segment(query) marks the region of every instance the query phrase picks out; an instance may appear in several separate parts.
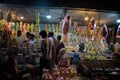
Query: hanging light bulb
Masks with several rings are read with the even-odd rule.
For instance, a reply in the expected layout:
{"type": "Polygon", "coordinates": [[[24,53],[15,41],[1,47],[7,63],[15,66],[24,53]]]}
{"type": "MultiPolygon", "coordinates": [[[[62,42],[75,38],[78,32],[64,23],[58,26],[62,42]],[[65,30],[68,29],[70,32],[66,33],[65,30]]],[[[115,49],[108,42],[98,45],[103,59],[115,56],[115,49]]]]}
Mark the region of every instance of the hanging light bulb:
{"type": "Polygon", "coordinates": [[[19,17],[22,19],[24,19],[24,16],[19,17]]]}
{"type": "Polygon", "coordinates": [[[50,11],[48,11],[48,15],[46,16],[48,20],[49,19],[51,18],[50,11]]]}
{"type": "Polygon", "coordinates": [[[51,18],[51,15],[48,15],[46,16],[48,20],[49,19],[51,18]]]}
{"type": "Polygon", "coordinates": [[[115,22],[120,23],[120,19],[119,19],[115,22]]]}
{"type": "Polygon", "coordinates": [[[85,21],[88,21],[89,19],[87,15],[85,18],[85,21]]]}
{"type": "Polygon", "coordinates": [[[85,19],[84,17],[85,21],[87,21],[89,20],[88,14],[87,12],[85,15],[85,19]]]}

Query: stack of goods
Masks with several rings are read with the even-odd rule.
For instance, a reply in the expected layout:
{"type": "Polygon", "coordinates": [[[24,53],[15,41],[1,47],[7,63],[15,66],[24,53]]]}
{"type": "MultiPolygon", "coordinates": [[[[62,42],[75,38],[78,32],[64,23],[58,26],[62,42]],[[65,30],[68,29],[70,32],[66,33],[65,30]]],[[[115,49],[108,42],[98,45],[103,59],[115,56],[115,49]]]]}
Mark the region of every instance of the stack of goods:
{"type": "Polygon", "coordinates": [[[43,80],[53,80],[53,78],[51,74],[50,74],[48,69],[44,69],[43,72],[44,73],[42,77],[43,80]]]}
{"type": "Polygon", "coordinates": [[[49,73],[51,72],[47,69],[44,69],[43,79],[47,80],[79,80],[79,78],[77,76],[77,71],[71,67],[64,68],[62,67],[63,68],[56,66],[52,69],[52,73],[49,73]],[[48,78],[49,78],[50,79],[48,79],[48,78]]]}
{"type": "Polygon", "coordinates": [[[93,60],[98,59],[96,60],[101,60],[105,59],[105,55],[104,57],[100,52],[101,52],[101,47],[99,50],[100,45],[98,46],[95,44],[89,41],[85,43],[85,50],[87,54],[85,55],[85,59],[93,60]]]}
{"type": "Polygon", "coordinates": [[[71,52],[73,49],[73,47],[71,46],[66,46],[66,50],[67,52],[71,52]]]}

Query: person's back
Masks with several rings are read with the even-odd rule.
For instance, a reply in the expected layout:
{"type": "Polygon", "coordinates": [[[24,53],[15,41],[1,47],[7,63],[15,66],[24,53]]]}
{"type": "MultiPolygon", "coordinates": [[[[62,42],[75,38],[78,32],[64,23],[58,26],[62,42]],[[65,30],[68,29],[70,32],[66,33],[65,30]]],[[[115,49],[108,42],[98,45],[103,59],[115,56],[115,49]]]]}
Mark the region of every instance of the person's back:
{"type": "Polygon", "coordinates": [[[56,56],[56,50],[58,42],[54,37],[54,32],[49,32],[49,35],[48,36],[51,41],[52,47],[52,60],[53,62],[51,63],[55,64],[56,56]]]}
{"type": "Polygon", "coordinates": [[[47,38],[47,32],[46,31],[42,31],[38,34],[40,34],[42,38],[42,40],[40,40],[40,44],[41,42],[40,46],[41,50],[41,54],[42,54],[40,58],[40,80],[42,78],[43,72],[43,68],[50,69],[51,71],[51,67],[52,55],[52,49],[51,40],[47,38]]]}
{"type": "Polygon", "coordinates": [[[51,47],[51,41],[48,38],[47,39],[41,40],[41,52],[42,52],[42,56],[44,58],[47,59],[47,58],[50,58],[50,56],[52,57],[50,53],[51,53],[51,49],[53,48],[51,47]],[[50,55],[49,54],[50,54],[50,55]]]}
{"type": "MultiPolygon", "coordinates": [[[[58,61],[57,59],[60,51],[60,49],[65,48],[65,46],[63,42],[61,40],[61,35],[58,35],[57,37],[58,43],[56,49],[56,61],[58,61]]],[[[55,62],[57,63],[59,62],[55,62]]]]}
{"type": "Polygon", "coordinates": [[[61,40],[61,35],[58,35],[57,37],[58,43],[57,47],[58,51],[62,48],[65,48],[65,46],[63,42],[61,40]]]}
{"type": "Polygon", "coordinates": [[[29,44],[30,42],[30,47],[33,53],[34,53],[34,52],[36,48],[36,42],[35,35],[34,34],[30,34],[30,39],[29,44]]]}
{"type": "Polygon", "coordinates": [[[24,39],[22,36],[17,36],[15,39],[15,40],[17,43],[17,44],[21,45],[23,43],[24,39]]]}
{"type": "Polygon", "coordinates": [[[17,36],[15,38],[16,43],[19,45],[21,45],[23,43],[24,39],[24,37],[22,37],[22,33],[19,29],[17,32],[17,36]]]}
{"type": "Polygon", "coordinates": [[[80,58],[78,53],[74,52],[73,53],[73,58],[72,62],[75,63],[79,64],[78,63],[80,62],[80,58]]]}

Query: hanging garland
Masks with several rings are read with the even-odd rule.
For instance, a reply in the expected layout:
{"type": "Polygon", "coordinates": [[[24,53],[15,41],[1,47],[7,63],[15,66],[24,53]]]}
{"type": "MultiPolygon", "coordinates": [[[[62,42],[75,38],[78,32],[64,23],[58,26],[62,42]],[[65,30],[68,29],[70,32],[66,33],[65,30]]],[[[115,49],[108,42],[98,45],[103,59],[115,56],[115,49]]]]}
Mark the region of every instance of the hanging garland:
{"type": "Polygon", "coordinates": [[[27,31],[30,32],[31,32],[31,27],[29,23],[27,23],[27,31]]]}
{"type": "Polygon", "coordinates": [[[34,24],[32,23],[30,27],[31,28],[31,32],[34,32],[34,24]]]}
{"type": "Polygon", "coordinates": [[[36,24],[35,31],[39,32],[40,30],[40,26],[39,28],[40,24],[40,13],[41,12],[37,11],[36,16],[36,24]]]}

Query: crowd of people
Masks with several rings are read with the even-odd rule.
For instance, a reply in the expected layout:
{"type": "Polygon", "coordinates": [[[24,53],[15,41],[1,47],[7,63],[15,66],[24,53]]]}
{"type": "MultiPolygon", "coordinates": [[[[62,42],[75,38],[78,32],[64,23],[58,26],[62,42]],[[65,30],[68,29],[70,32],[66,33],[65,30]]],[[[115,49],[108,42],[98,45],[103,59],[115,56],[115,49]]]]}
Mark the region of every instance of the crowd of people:
{"type": "MultiPolygon", "coordinates": [[[[36,38],[36,34],[30,32],[26,32],[25,36],[24,34],[23,36],[22,31],[18,30],[17,33],[17,34],[14,38],[10,39],[3,37],[2,44],[0,44],[0,80],[33,80],[35,79],[34,68],[35,70],[34,64],[39,64],[39,69],[38,69],[40,80],[44,79],[43,78],[44,70],[46,69],[50,71],[51,74],[52,72],[52,70],[55,65],[59,66],[60,67],[69,67],[71,64],[66,51],[64,42],[62,41],[62,37],[61,35],[57,35],[57,37],[55,37],[55,33],[53,32],[47,32],[44,30],[39,32],[39,38],[36,38]],[[21,70],[21,68],[19,68],[19,64],[24,64],[24,66],[21,70]]],[[[71,51],[76,54],[73,55],[72,61],[77,64],[77,65],[76,69],[78,74],[82,74],[82,76],[87,75],[88,71],[87,67],[81,63],[77,62],[80,60],[79,54],[77,54],[75,51],[71,51]],[[75,60],[74,58],[75,56],[75,60]]],[[[114,57],[115,59],[119,59],[119,57],[116,53],[118,52],[115,52],[114,57]]],[[[82,52],[81,49],[80,51],[82,52]]]]}
{"type": "Polygon", "coordinates": [[[38,39],[37,40],[35,34],[28,32],[27,31],[25,36],[22,35],[22,31],[18,30],[17,33],[17,35],[11,40],[11,39],[10,39],[6,41],[12,40],[10,42],[12,44],[7,44],[7,43],[1,46],[0,55],[1,55],[0,60],[0,68],[1,66],[0,75],[0,80],[33,80],[34,78],[33,74],[32,73],[32,69],[35,67],[32,64],[28,66],[32,66],[32,68],[30,67],[26,67],[27,63],[25,66],[22,70],[18,68],[18,56],[19,54],[23,55],[24,59],[23,57],[24,60],[26,56],[31,56],[31,54],[35,54],[35,55],[39,56],[39,62],[38,60],[40,67],[39,65],[39,70],[40,78],[41,80],[43,73],[43,69],[45,68],[51,70],[53,69],[51,68],[55,66],[53,65],[59,65],[61,67],[66,66],[66,68],[69,64],[69,61],[67,56],[66,53],[65,46],[64,42],[61,41],[62,37],[61,35],[58,35],[56,39],[53,31],[48,33],[44,30],[39,32],[39,34],[40,38],[38,39]],[[25,52],[20,52],[20,49],[25,49],[23,48],[27,47],[27,51],[25,52]],[[36,49],[36,44],[39,45],[39,49],[36,49]]]}

